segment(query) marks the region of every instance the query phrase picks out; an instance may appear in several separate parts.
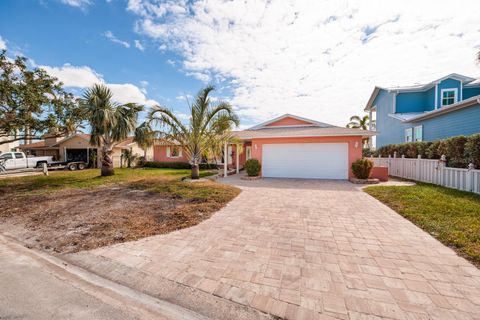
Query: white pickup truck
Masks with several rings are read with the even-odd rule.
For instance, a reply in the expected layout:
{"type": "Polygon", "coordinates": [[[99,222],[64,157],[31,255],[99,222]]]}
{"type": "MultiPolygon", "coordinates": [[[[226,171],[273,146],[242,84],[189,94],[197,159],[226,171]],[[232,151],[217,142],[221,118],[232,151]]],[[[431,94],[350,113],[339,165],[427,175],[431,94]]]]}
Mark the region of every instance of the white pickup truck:
{"type": "Polygon", "coordinates": [[[0,154],[0,167],[4,167],[0,169],[1,171],[6,170],[11,170],[33,168],[38,168],[42,167],[43,163],[49,164],[53,163],[53,157],[49,156],[37,157],[28,157],[22,152],[5,152],[0,154]]]}

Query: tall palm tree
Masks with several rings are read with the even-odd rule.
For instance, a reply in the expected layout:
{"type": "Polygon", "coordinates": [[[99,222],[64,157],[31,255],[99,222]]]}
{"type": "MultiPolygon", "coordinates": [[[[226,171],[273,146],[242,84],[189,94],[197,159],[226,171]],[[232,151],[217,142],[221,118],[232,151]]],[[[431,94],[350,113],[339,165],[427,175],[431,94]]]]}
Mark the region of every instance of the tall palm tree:
{"type": "Polygon", "coordinates": [[[147,151],[150,148],[154,145],[155,139],[155,133],[148,122],[143,122],[140,126],[135,129],[134,137],[133,141],[137,143],[139,146],[144,152],[144,161],[146,161],[147,151]]]}
{"type": "Polygon", "coordinates": [[[189,105],[190,115],[188,124],[184,124],[172,111],[166,108],[158,106],[153,107],[149,115],[149,122],[160,125],[161,130],[157,131],[159,133],[159,137],[169,142],[174,142],[180,144],[185,154],[189,157],[192,168],[191,175],[192,179],[199,179],[199,164],[211,145],[211,141],[219,136],[227,135],[234,125],[239,126],[239,118],[228,103],[224,102],[212,103],[209,94],[214,90],[214,86],[207,86],[198,93],[193,104],[189,105]]]}
{"type": "Polygon", "coordinates": [[[90,143],[95,146],[101,147],[101,176],[107,176],[114,175],[113,161],[112,157],[114,145],[126,139],[135,129],[139,112],[143,110],[143,106],[134,103],[120,104],[112,100],[114,94],[106,85],[96,84],[92,87],[87,89],[83,97],[82,102],[87,111],[87,116],[91,131],[90,143]]]}
{"type": "MultiPolygon", "coordinates": [[[[345,126],[348,128],[355,128],[364,130],[368,130],[369,128],[370,120],[368,115],[366,115],[362,117],[355,115],[350,118],[350,122],[345,126]]],[[[374,127],[375,123],[375,121],[372,121],[372,127],[374,127]]]]}

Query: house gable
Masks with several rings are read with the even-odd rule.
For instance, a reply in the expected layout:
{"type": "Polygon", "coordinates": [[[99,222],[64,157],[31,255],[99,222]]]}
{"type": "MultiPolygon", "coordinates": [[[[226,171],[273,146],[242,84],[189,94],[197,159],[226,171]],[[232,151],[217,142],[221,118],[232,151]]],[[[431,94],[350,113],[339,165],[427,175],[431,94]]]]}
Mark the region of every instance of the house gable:
{"type": "Polygon", "coordinates": [[[302,127],[306,126],[325,127],[331,127],[332,125],[301,117],[289,114],[285,114],[281,116],[260,124],[250,128],[249,130],[255,130],[268,128],[289,127],[302,127]]]}
{"type": "Polygon", "coordinates": [[[307,125],[314,125],[314,123],[307,121],[295,118],[289,116],[268,124],[267,123],[266,127],[288,126],[292,126],[307,125]]]}

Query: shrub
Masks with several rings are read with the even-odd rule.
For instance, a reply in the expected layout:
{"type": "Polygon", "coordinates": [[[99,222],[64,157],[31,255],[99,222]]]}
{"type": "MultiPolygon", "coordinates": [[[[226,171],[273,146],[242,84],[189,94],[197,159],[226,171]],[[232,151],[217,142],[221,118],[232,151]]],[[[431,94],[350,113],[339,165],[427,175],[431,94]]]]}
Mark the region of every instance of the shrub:
{"type": "Polygon", "coordinates": [[[245,162],[245,168],[248,176],[258,176],[260,172],[261,168],[261,166],[260,162],[256,159],[250,159],[245,162]]]}
{"type": "Polygon", "coordinates": [[[445,153],[447,160],[447,165],[451,167],[457,167],[466,168],[469,163],[465,156],[465,145],[467,141],[467,137],[463,136],[458,136],[443,140],[446,144],[446,153],[445,153]]]}
{"type": "Polygon", "coordinates": [[[442,155],[445,155],[447,160],[447,165],[450,167],[467,168],[469,163],[473,163],[476,168],[480,168],[480,134],[476,134],[469,136],[457,136],[442,140],[431,142],[413,142],[407,143],[386,145],[379,148],[372,155],[384,157],[393,156],[396,151],[397,157],[401,157],[403,155],[407,158],[416,158],[420,154],[422,158],[429,159],[440,159],[442,155]]]}
{"type": "Polygon", "coordinates": [[[359,159],[353,163],[352,166],[352,171],[356,178],[361,179],[367,179],[370,177],[371,171],[373,167],[373,162],[368,159],[359,159]]]}
{"type": "MultiPolygon", "coordinates": [[[[162,168],[181,169],[191,169],[191,164],[187,162],[165,162],[151,161],[147,161],[149,162],[145,162],[144,167],[157,168],[162,168]]],[[[199,166],[200,170],[204,170],[217,169],[218,165],[217,164],[207,163],[201,163],[199,166]]]]}
{"type": "Polygon", "coordinates": [[[371,149],[367,147],[368,148],[363,148],[362,151],[362,156],[365,157],[369,157],[374,155],[376,153],[371,149]]]}
{"type": "Polygon", "coordinates": [[[468,140],[465,144],[465,150],[464,148],[465,156],[467,160],[475,165],[475,168],[480,169],[480,134],[476,134],[471,136],[470,136],[468,140]]]}

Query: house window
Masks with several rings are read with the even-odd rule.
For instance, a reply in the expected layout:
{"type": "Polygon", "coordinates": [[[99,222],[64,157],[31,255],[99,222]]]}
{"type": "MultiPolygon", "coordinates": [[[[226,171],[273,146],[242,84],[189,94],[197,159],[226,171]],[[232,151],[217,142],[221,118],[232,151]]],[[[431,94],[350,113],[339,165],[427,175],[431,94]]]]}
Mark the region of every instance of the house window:
{"type": "Polygon", "coordinates": [[[175,146],[171,148],[171,157],[178,157],[180,156],[180,152],[178,147],[176,146],[175,146]]]}
{"type": "Polygon", "coordinates": [[[405,129],[405,142],[412,142],[413,140],[413,128],[409,128],[405,129]]]}
{"type": "Polygon", "coordinates": [[[441,98],[442,96],[441,102],[441,106],[445,106],[453,104],[456,102],[457,102],[457,90],[456,88],[454,89],[445,89],[441,90],[441,98]]]}
{"type": "Polygon", "coordinates": [[[171,147],[167,147],[167,157],[172,158],[177,158],[182,156],[180,147],[176,146],[169,146],[171,147]]]}
{"type": "Polygon", "coordinates": [[[251,146],[247,146],[246,149],[246,160],[252,159],[251,158],[251,146]]]}
{"type": "Polygon", "coordinates": [[[420,126],[416,126],[414,129],[414,141],[423,141],[423,127],[421,124],[420,126]]]}

